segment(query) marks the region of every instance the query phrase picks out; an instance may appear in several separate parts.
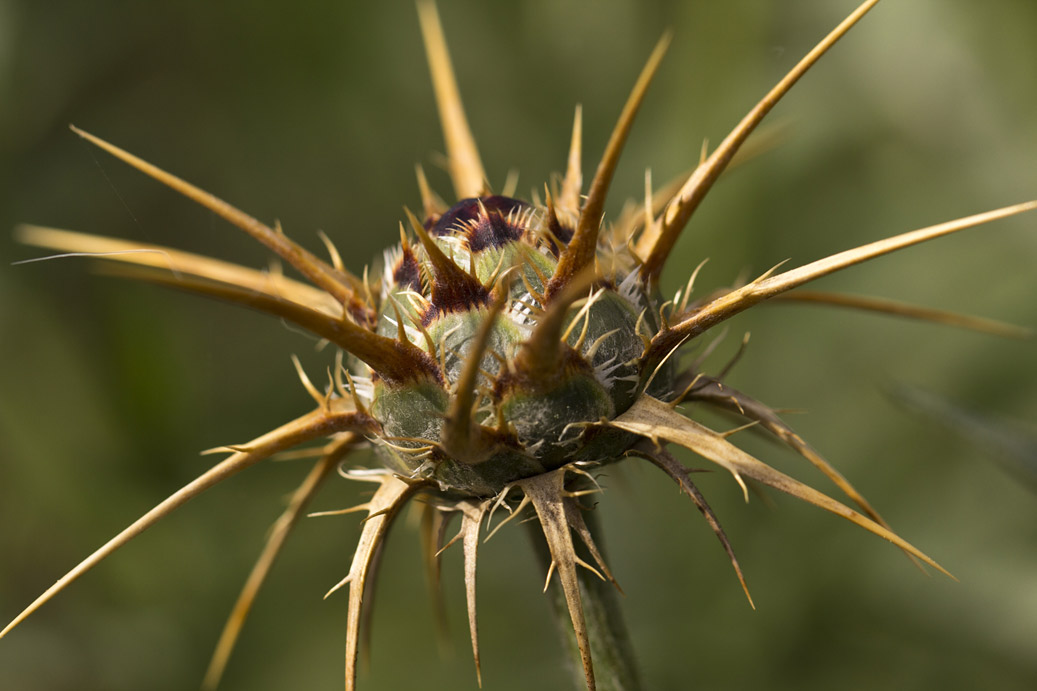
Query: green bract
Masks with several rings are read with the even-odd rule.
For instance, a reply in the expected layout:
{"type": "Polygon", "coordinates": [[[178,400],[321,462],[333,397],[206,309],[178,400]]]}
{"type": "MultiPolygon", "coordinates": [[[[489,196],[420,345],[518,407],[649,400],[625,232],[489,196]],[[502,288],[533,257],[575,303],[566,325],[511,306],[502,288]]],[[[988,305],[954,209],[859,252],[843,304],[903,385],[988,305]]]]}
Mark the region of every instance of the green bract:
{"type": "MultiPolygon", "coordinates": [[[[640,364],[646,345],[658,330],[658,307],[629,268],[587,283],[582,298],[547,301],[548,278],[556,273],[562,237],[571,237],[573,230],[557,220],[554,210],[499,196],[463,199],[449,210],[427,217],[419,230],[422,246],[412,246],[408,240],[387,253],[376,330],[386,336],[399,334],[438,362],[440,375],[401,384],[386,382],[372,371],[372,411],[382,424],[380,451],[388,466],[409,477],[435,480],[442,490],[478,497],[494,497],[510,484],[582,460],[605,464],[620,458],[637,436],[596,427],[628,409],[644,386],[640,364]],[[470,396],[466,405],[451,410],[459,396],[470,396]],[[492,293],[500,303],[496,309],[490,303],[492,293]],[[481,328],[487,331],[479,345],[481,328]]],[[[672,398],[672,370],[664,365],[651,390],[672,398]]]]}

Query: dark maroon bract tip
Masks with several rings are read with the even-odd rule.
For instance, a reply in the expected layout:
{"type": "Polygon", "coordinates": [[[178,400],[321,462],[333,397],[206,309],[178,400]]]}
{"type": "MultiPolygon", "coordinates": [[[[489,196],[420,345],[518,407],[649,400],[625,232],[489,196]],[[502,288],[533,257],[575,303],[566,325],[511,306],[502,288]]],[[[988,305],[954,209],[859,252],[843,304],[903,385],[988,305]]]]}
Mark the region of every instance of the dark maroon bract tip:
{"type": "Polygon", "coordinates": [[[498,247],[520,239],[524,231],[522,227],[508,221],[509,214],[520,213],[532,208],[527,202],[499,195],[462,199],[441,216],[428,231],[434,237],[446,235],[456,232],[465,234],[470,250],[477,252],[487,248],[498,247]],[[482,214],[480,206],[486,210],[486,216],[482,214]]]}

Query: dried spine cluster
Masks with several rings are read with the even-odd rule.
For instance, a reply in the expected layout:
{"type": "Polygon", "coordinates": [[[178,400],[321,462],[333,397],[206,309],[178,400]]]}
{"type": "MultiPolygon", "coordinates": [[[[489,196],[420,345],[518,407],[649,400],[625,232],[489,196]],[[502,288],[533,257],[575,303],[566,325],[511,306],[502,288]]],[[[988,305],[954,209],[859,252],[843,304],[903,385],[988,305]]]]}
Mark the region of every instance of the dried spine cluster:
{"type": "MultiPolygon", "coordinates": [[[[543,199],[524,201],[491,191],[462,107],[437,12],[429,0],[421,1],[419,12],[444,132],[456,203],[447,207],[430,189],[420,168],[421,218],[408,212],[397,245],[386,251],[381,277],[351,275],[328,240],[330,261],[321,260],[282,234],[204,191],[86,132],[74,131],[115,156],[200,203],[257,239],[303,275],[307,283],[169,249],[36,227],[22,229],[25,242],[64,251],[95,253],[126,274],[249,306],[298,324],[341,349],[327,387],[318,388],[299,370],[317,409],[243,446],[228,447],[231,456],[151,510],[62,578],[0,633],[4,635],[58,591],[186,500],[245,467],[311,440],[330,440],[277,524],[232,614],[206,678],[206,687],[216,686],[253,599],[284,540],[318,488],[346,456],[362,444],[374,445],[388,470],[345,472],[349,477],[378,483],[371,500],[353,509],[367,514],[351,569],[335,589],[349,585],[345,688],[354,688],[362,606],[382,540],[401,507],[417,495],[423,496],[423,538],[433,580],[439,553],[456,540],[463,544],[471,636],[478,675],[480,667],[475,618],[475,573],[480,532],[494,510],[508,511],[504,524],[531,505],[552,556],[547,580],[557,572],[575,633],[588,690],[597,686],[577,571],[579,566],[615,584],[584,520],[579,496],[595,490],[592,469],[631,456],[645,458],[665,472],[698,506],[728,553],[743,587],[745,582],[726,537],[685,467],[663,449],[665,442],[683,447],[729,471],[745,491],[746,479],[779,489],[845,518],[896,544],[914,558],[943,571],[934,561],[895,534],[851,485],[767,406],[697,370],[680,364],[679,348],[724,320],[762,301],[778,297],[798,299],[793,289],[828,274],[895,250],[1037,207],[1031,202],[913,231],[781,272],[773,270],[738,288],[692,300],[692,281],[670,302],[659,298],[657,283],[671,250],[696,208],[764,116],[788,90],[877,0],[866,1],[798,63],[674,192],[647,197],[643,214],[624,215],[611,225],[602,223],[604,206],[627,134],[670,39],[660,40],[635,85],[586,193],[581,168],[581,111],[577,108],[566,172],[557,184],[545,186],[543,199]],[[856,511],[768,466],[677,410],[687,400],[729,411],[763,427],[823,471],[859,507],[856,511]],[[460,514],[460,531],[452,541],[444,540],[448,519],[460,514]],[[577,545],[586,550],[592,563],[578,557],[577,545]]],[[[868,299],[802,291],[798,298],[911,316],[1009,335],[1020,335],[1021,330],[983,320],[868,299]]]]}

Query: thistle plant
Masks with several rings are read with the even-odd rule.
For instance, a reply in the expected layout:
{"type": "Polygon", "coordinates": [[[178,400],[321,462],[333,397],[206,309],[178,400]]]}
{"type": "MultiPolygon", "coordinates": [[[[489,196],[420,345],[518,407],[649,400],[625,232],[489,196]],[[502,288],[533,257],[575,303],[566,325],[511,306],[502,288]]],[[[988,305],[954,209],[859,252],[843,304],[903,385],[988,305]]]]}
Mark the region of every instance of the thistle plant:
{"type": "Polygon", "coordinates": [[[748,501],[751,488],[772,487],[848,520],[901,548],[915,562],[946,573],[942,566],[894,532],[863,496],[771,407],[725,382],[734,362],[709,370],[702,354],[726,320],[760,303],[776,300],[815,302],[915,318],[1012,337],[1028,336],[1027,330],[984,319],[883,300],[800,289],[817,279],[904,248],[1037,208],[1034,200],[913,230],[791,268],[783,263],[749,280],[705,290],[696,285],[697,269],[670,267],[689,278],[674,295],[663,294],[660,282],[676,243],[703,200],[780,98],[878,2],[868,0],[827,35],[714,147],[705,147],[687,176],[656,189],[647,175],[645,197],[611,220],[603,213],[626,139],[671,38],[665,34],[648,58],[588,184],[582,168],[582,112],[577,106],[564,170],[527,197],[490,185],[464,111],[437,10],[424,0],[418,9],[445,140],[451,191],[444,202],[418,167],[421,208],[405,211],[398,227],[384,231],[390,247],[363,271],[351,271],[341,255],[349,240],[324,237],[328,258],[324,260],[283,233],[167,171],[76,127],[75,133],[237,226],[298,272],[300,278],[240,266],[168,248],[28,225],[19,230],[22,242],[64,253],[93,255],[115,273],[241,304],[301,327],[331,345],[336,356],[324,383],[296,364],[302,385],[315,401],[312,410],[246,443],[215,449],[228,457],[157,505],[61,578],[0,632],[2,637],[56,594],[190,498],[252,465],[299,450],[318,459],[273,529],[223,632],[204,683],[216,688],[250,608],[278,553],[319,489],[338,475],[374,486],[368,502],[336,513],[359,512],[365,516],[351,568],[331,590],[348,589],[344,686],[353,689],[364,620],[387,533],[406,506],[416,506],[429,578],[437,583],[440,555],[455,542],[463,553],[468,622],[477,679],[482,680],[475,602],[479,545],[503,526],[527,521],[547,582],[570,631],[581,687],[609,689],[639,688],[632,650],[616,606],[618,585],[600,547],[592,507],[601,491],[599,475],[614,463],[649,464],[663,472],[694,503],[716,535],[751,605],[749,587],[729,541],[687,468],[666,446],[692,451],[703,465],[727,472],[748,501]],[[820,470],[844,497],[842,502],[770,466],[733,443],[732,436],[747,426],[770,435],[820,470]],[[713,429],[692,418],[695,408],[714,409],[739,420],[732,428],[713,429]]]}

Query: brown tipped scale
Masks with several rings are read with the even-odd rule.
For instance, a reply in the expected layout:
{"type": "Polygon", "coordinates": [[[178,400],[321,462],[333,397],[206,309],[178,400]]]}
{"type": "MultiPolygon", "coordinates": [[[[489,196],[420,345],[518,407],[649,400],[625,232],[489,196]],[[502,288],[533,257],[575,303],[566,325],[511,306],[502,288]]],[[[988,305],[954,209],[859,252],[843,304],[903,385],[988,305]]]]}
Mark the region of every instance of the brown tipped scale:
{"type": "Polygon", "coordinates": [[[73,132],[131,166],[164,184],[220,216],[266,246],[295,268],[314,284],[327,292],[343,305],[347,305],[356,299],[355,294],[362,284],[357,278],[335,269],[284,235],[224,201],[108,142],[70,125],[73,132]]]}
{"type": "Polygon", "coordinates": [[[152,508],[63,576],[33,602],[0,632],[0,639],[44,604],[113,553],[189,500],[223,480],[275,454],[306,442],[340,432],[353,431],[369,434],[378,424],[368,416],[346,407],[342,401],[334,401],[330,407],[316,410],[234,449],[234,453],[152,508]]]}
{"type": "Polygon", "coordinates": [[[201,686],[204,691],[214,691],[218,686],[242,628],[249,614],[256,597],[291,532],[304,512],[307,505],[341,461],[361,437],[355,434],[348,433],[331,442],[324,450],[324,454],[292,495],[286,508],[272,526],[265,545],[240,594],[222,631],[201,686]]]}
{"type": "Polygon", "coordinates": [[[586,200],[581,210],[575,233],[561,256],[554,274],[547,288],[548,298],[561,290],[579,273],[593,264],[597,252],[598,236],[606,197],[623,148],[639,108],[671,40],[671,35],[667,32],[658,42],[640,74],[617,122],[589,188],[586,200]]]}
{"type": "Polygon", "coordinates": [[[692,315],[656,335],[645,357],[645,362],[656,362],[685,340],[698,335],[715,325],[758,303],[827,275],[880,256],[930,240],[993,221],[1037,209],[1037,199],[912,231],[847,250],[776,275],[766,275],[715,299],[696,310],[692,315]]]}
{"type": "Polygon", "coordinates": [[[762,120],[799,79],[853,26],[879,1],[866,0],[803,58],[738,124],[704,163],[698,166],[677,195],[670,200],[659,223],[647,229],[638,242],[635,253],[645,260],[640,272],[646,281],[656,281],[679,235],[698,206],[744,142],[762,120]]]}
{"type": "Polygon", "coordinates": [[[447,150],[449,172],[454,186],[457,199],[480,196],[485,190],[485,174],[474,138],[468,125],[437,9],[433,0],[419,0],[417,6],[421,28],[447,150]]]}
{"type": "Polygon", "coordinates": [[[404,209],[410,224],[425,251],[432,269],[431,301],[436,308],[443,311],[450,311],[480,307],[489,303],[489,291],[476,277],[465,271],[450,258],[446,256],[425,230],[421,223],[409,209],[404,209]]]}

